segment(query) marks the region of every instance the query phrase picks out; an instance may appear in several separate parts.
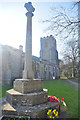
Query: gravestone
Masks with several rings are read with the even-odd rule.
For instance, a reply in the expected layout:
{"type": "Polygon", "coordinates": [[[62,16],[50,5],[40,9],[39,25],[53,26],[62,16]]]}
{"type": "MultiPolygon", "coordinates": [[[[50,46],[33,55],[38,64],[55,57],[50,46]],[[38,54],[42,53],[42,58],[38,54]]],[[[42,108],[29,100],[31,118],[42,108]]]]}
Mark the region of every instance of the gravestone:
{"type": "Polygon", "coordinates": [[[32,19],[33,13],[35,9],[32,5],[32,3],[31,2],[27,2],[24,7],[26,8],[28,12],[26,13],[27,19],[27,27],[26,40],[25,57],[25,64],[23,74],[23,79],[15,79],[13,87],[13,89],[7,91],[6,94],[6,102],[3,106],[3,110],[2,111],[3,115],[8,116],[14,117],[25,116],[30,116],[32,118],[43,118],[47,117],[47,112],[49,108],[55,108],[59,110],[59,103],[54,103],[48,102],[48,91],[47,89],[43,89],[43,82],[39,79],[34,79],[34,74],[32,68],[32,19]]]}

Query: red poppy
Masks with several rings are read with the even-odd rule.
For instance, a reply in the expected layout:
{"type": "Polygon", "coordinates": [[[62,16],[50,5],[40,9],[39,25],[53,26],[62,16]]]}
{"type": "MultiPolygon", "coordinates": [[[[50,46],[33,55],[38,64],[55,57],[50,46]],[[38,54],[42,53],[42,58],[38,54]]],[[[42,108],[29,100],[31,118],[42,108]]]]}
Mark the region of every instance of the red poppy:
{"type": "Polygon", "coordinates": [[[61,98],[62,102],[64,99],[65,98],[61,98]]]}
{"type": "Polygon", "coordinates": [[[59,102],[57,98],[54,96],[49,96],[48,98],[49,102],[59,102]]]}

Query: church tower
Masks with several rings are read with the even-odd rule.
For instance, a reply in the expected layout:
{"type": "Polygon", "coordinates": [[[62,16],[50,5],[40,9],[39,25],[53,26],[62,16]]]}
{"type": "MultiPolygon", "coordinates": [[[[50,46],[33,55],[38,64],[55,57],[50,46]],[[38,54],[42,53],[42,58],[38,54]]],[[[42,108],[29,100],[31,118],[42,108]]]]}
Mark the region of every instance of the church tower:
{"type": "Polygon", "coordinates": [[[56,42],[55,38],[51,35],[40,39],[41,47],[40,54],[40,58],[43,60],[45,60],[53,64],[57,64],[58,58],[58,53],[56,47],[56,42]]]}

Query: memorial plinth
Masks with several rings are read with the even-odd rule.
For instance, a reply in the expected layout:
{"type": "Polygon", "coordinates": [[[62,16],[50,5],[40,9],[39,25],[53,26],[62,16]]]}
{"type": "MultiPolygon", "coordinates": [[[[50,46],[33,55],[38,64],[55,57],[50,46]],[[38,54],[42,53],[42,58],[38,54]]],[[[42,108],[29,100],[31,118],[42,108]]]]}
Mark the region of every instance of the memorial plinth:
{"type": "Polygon", "coordinates": [[[41,80],[39,79],[33,79],[33,80],[31,79],[27,80],[29,79],[24,80],[26,79],[17,79],[14,81],[14,85],[13,89],[7,91],[6,94],[6,102],[3,106],[3,110],[2,111],[3,115],[12,117],[12,116],[14,117],[19,116],[17,117],[22,116],[30,116],[32,118],[43,118],[47,117],[47,112],[49,108],[50,110],[50,108],[59,110],[59,103],[54,103],[48,102],[48,91],[47,89],[43,89],[43,84],[41,80]]]}
{"type": "Polygon", "coordinates": [[[3,113],[5,116],[5,117],[9,116],[8,117],[18,118],[16,117],[24,116],[26,118],[28,116],[30,116],[30,118],[47,118],[47,113],[48,109],[52,109],[50,108],[55,109],[55,107],[58,111],[59,109],[59,104],[58,103],[54,103],[48,102],[46,103],[33,106],[27,106],[29,107],[23,106],[12,106],[8,103],[5,104],[5,106],[3,106],[3,113]]]}
{"type": "Polygon", "coordinates": [[[14,82],[14,90],[15,90],[24,94],[32,92],[36,92],[44,90],[43,89],[43,84],[41,80],[37,79],[16,79],[14,82]]]}
{"type": "Polygon", "coordinates": [[[23,80],[25,81],[19,80],[15,80],[14,85],[14,89],[8,90],[6,93],[6,98],[8,102],[12,105],[21,106],[33,106],[39,104],[46,103],[48,100],[48,93],[47,89],[43,89],[42,87],[42,83],[41,82],[43,81],[37,80],[23,80]],[[17,87],[16,85],[18,84],[20,86],[17,87]],[[24,83],[21,84],[20,81],[24,83]],[[18,91],[15,90],[16,88],[17,90],[18,91]],[[20,84],[17,83],[19,82],[20,84]]]}
{"type": "Polygon", "coordinates": [[[6,98],[7,96],[7,100],[11,105],[22,106],[33,106],[39,104],[46,103],[48,101],[47,92],[44,90],[40,92],[29,93],[25,95],[21,93],[17,92],[13,89],[12,89],[8,91],[7,90],[6,98]]]}

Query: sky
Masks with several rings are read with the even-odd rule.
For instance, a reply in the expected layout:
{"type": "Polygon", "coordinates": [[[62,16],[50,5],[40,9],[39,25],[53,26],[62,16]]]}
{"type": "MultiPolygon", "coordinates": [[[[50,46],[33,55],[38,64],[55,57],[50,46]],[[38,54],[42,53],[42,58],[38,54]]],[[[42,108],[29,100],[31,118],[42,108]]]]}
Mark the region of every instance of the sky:
{"type": "MultiPolygon", "coordinates": [[[[40,39],[41,37],[45,37],[51,35],[51,33],[48,33],[44,32],[44,30],[47,26],[47,24],[43,24],[42,21],[43,20],[50,18],[53,15],[50,12],[50,8],[52,7],[56,7],[60,5],[66,7],[67,7],[71,6],[72,2],[66,1],[68,2],[61,1],[55,2],[52,0],[48,1],[50,0],[43,1],[37,0],[33,1],[29,0],[1,0],[0,3],[0,44],[7,45],[9,45],[16,48],[19,48],[19,45],[21,45],[23,46],[23,50],[25,51],[25,47],[26,33],[27,18],[25,14],[27,11],[24,6],[24,4],[28,2],[32,2],[33,7],[35,8],[34,15],[32,18],[32,55],[38,56],[39,58],[40,46],[40,39]]],[[[60,46],[61,43],[56,38],[57,44],[57,49],[59,53],[61,53],[60,52],[62,48],[60,46]]],[[[61,55],[59,54],[59,58],[61,58],[61,55]]],[[[53,33],[52,35],[55,37],[53,33]]]]}

